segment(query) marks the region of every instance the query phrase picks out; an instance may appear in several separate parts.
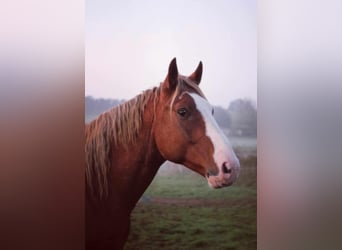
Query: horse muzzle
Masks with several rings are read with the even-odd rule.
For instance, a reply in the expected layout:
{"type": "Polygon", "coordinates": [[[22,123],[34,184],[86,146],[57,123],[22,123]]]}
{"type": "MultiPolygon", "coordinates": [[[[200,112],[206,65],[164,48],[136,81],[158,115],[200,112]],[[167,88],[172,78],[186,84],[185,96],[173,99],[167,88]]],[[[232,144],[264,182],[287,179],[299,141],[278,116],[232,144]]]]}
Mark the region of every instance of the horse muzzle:
{"type": "Polygon", "coordinates": [[[219,188],[226,187],[232,185],[237,179],[239,175],[240,171],[240,164],[238,160],[235,161],[230,163],[226,162],[223,163],[219,169],[218,173],[213,173],[209,171],[207,171],[206,177],[208,181],[209,186],[216,189],[219,188]]]}

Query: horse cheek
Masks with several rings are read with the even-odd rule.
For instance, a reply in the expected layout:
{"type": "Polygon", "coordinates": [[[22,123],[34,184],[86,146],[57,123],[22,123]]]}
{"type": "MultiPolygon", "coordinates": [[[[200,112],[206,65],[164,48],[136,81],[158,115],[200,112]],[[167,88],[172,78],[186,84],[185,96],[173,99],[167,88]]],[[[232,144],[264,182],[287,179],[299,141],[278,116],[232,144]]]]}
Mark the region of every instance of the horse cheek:
{"type": "Polygon", "coordinates": [[[157,147],[160,153],[166,161],[167,160],[177,163],[181,163],[183,160],[185,155],[186,147],[186,146],[180,135],[173,130],[169,126],[165,126],[157,132],[155,136],[157,147]]]}

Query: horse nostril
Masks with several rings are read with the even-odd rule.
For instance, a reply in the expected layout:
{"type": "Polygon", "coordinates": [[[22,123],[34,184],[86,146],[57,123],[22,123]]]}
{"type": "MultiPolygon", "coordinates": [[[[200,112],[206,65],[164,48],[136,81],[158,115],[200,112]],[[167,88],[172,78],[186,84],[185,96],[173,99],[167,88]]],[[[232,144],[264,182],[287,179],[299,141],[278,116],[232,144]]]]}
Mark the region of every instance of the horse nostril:
{"type": "Polygon", "coordinates": [[[230,174],[232,171],[231,167],[230,169],[229,166],[226,165],[228,165],[227,162],[224,162],[222,166],[223,173],[228,174],[230,174]]]}

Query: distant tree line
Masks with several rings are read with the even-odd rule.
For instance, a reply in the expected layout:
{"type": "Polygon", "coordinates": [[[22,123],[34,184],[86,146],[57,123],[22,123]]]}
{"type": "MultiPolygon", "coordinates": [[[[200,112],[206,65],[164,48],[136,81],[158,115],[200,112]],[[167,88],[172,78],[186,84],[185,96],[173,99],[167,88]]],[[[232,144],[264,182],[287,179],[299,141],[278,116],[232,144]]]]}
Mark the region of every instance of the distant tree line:
{"type": "Polygon", "coordinates": [[[96,98],[95,98],[91,96],[86,96],[85,99],[85,112],[86,116],[93,117],[95,117],[105,111],[123,102],[123,100],[112,99],[96,98]]]}
{"type": "MultiPolygon", "coordinates": [[[[227,109],[217,106],[214,107],[214,116],[219,126],[227,132],[228,134],[236,136],[244,136],[255,137],[257,134],[257,111],[256,107],[252,101],[248,99],[238,99],[231,102],[227,109]]],[[[85,111],[86,119],[90,117],[88,121],[94,118],[101,113],[123,102],[125,100],[109,99],[102,99],[104,98],[97,99],[90,96],[85,96],[85,111]]]]}
{"type": "Polygon", "coordinates": [[[252,101],[247,99],[238,99],[231,102],[227,109],[225,109],[219,106],[214,107],[214,116],[217,122],[220,127],[227,130],[230,135],[241,136],[245,136],[256,137],[257,133],[257,111],[256,107],[252,101]]]}
{"type": "Polygon", "coordinates": [[[230,134],[234,135],[243,136],[253,136],[253,137],[257,135],[257,111],[256,107],[252,101],[247,99],[238,99],[231,102],[227,110],[227,112],[231,120],[230,128],[230,134]]]}

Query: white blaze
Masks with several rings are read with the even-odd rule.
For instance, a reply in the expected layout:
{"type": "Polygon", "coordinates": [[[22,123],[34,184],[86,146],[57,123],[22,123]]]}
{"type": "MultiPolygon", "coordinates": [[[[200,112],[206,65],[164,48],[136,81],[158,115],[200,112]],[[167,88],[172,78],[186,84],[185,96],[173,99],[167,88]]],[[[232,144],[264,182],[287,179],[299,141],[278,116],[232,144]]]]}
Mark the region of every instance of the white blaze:
{"type": "Polygon", "coordinates": [[[219,127],[217,123],[212,114],[212,108],[208,101],[202,97],[198,95],[193,93],[188,93],[193,99],[199,112],[201,113],[205,124],[206,134],[211,140],[214,146],[214,153],[213,157],[216,164],[221,173],[221,167],[224,162],[226,162],[229,164],[233,164],[238,160],[227,138],[219,127]]]}

